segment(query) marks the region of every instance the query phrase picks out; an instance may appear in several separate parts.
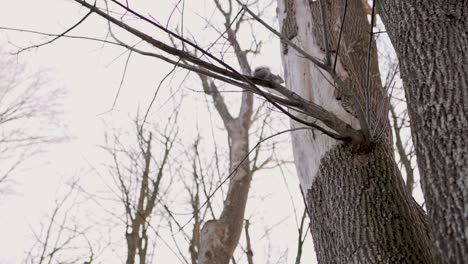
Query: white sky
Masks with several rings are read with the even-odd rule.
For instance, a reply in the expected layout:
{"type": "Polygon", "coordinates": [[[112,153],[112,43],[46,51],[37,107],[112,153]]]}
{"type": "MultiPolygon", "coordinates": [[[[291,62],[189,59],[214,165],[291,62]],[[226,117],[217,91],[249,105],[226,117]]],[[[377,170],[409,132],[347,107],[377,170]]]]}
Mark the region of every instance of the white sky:
{"type": "MultiPolygon", "coordinates": [[[[47,67],[52,87],[63,87],[67,94],[63,102],[63,123],[67,128],[65,132],[71,139],[61,144],[51,146],[46,153],[32,160],[14,177],[16,194],[5,197],[0,201],[0,263],[20,263],[31,242],[30,226],[37,227],[41,217],[52,209],[54,198],[63,194],[67,189],[62,187],[68,178],[79,177],[81,184],[90,190],[100,190],[104,188],[102,180],[90,169],[90,165],[99,168],[107,161],[107,156],[95,145],[102,144],[105,127],[126,127],[134,125],[130,122],[138,108],[146,110],[153,93],[162,78],[172,67],[154,59],[133,55],[130,61],[125,82],[114,110],[105,114],[111,107],[121,79],[127,54],[121,56],[122,49],[89,41],[66,39],[61,39],[52,44],[20,54],[19,59],[32,71],[47,67]]],[[[254,178],[249,202],[247,216],[253,216],[251,233],[255,242],[254,257],[257,263],[266,263],[269,241],[273,247],[270,251],[277,258],[283,250],[287,250],[287,257],[277,263],[293,263],[296,249],[296,231],[291,202],[284,180],[278,170],[262,172],[254,178]],[[264,238],[264,228],[274,225],[283,219],[287,219],[273,230],[270,241],[264,238]]],[[[10,27],[58,34],[78,21],[86,11],[71,0],[45,0],[41,1],[21,0],[11,1],[1,0],[0,27],[10,27]]],[[[208,143],[211,139],[211,130],[207,127],[210,123],[206,109],[205,96],[192,90],[200,90],[196,78],[190,77],[184,84],[180,85],[184,72],[180,72],[171,82],[163,85],[154,109],[158,110],[151,117],[157,120],[165,114],[161,106],[173,91],[178,89],[188,96],[184,101],[180,118],[181,135],[191,142],[197,126],[208,143]]],[[[204,0],[193,6],[187,6],[184,21],[186,28],[199,38],[207,41],[217,39],[212,31],[203,28],[204,22],[200,17],[212,17],[213,7],[210,0],[204,0]]],[[[259,30],[256,35],[259,39],[263,38],[266,42],[262,53],[254,60],[253,65],[269,65],[276,73],[281,70],[277,40],[272,40],[265,31],[259,30]]],[[[45,38],[30,34],[0,30],[0,46],[10,50],[16,49],[13,44],[23,47],[43,42],[45,38]]],[[[159,21],[166,21],[172,5],[168,1],[131,1],[135,9],[150,13],[159,21]]],[[[93,15],[70,34],[74,35],[91,36],[102,38],[106,36],[107,26],[99,16],[93,15]]],[[[296,207],[303,208],[294,168],[288,165],[287,185],[293,194],[296,207]]],[[[218,116],[215,112],[213,116],[218,144],[226,144],[226,139],[218,116]]],[[[160,251],[159,263],[177,263],[168,249],[160,251]]],[[[310,240],[304,247],[304,263],[310,263],[312,256],[310,240]]],[[[96,205],[90,205],[87,210],[85,205],[83,211],[98,214],[96,205]]],[[[289,146],[281,150],[285,157],[291,157],[289,146]]],[[[288,123],[284,117],[277,115],[278,123],[288,123]]],[[[107,252],[105,256],[114,257],[123,253],[107,252]]],[[[100,261],[107,264],[109,260],[103,257],[100,261]]],[[[243,43],[249,43],[250,39],[244,38],[243,43]]],[[[282,136],[281,140],[288,140],[288,136],[282,136]]],[[[288,127],[283,125],[278,130],[288,127]]],[[[419,189],[417,196],[421,197],[419,189]]]]}
{"type": "MultiPolygon", "coordinates": [[[[133,55],[130,61],[125,82],[114,111],[101,115],[111,107],[120,82],[127,54],[119,56],[124,50],[107,45],[81,40],[61,39],[52,44],[20,54],[18,60],[25,63],[30,71],[47,68],[52,86],[63,87],[67,94],[63,103],[64,108],[63,123],[67,128],[65,132],[72,140],[49,147],[47,152],[33,159],[15,175],[14,194],[2,198],[0,205],[1,214],[0,219],[0,263],[20,263],[30,246],[32,237],[30,226],[38,230],[41,217],[50,213],[53,207],[53,200],[66,192],[65,184],[69,178],[78,177],[81,184],[90,190],[103,190],[102,181],[88,166],[100,167],[108,158],[96,145],[103,144],[104,127],[119,127],[132,126],[130,122],[138,107],[145,110],[154,91],[162,78],[172,67],[156,60],[133,55]]],[[[283,179],[278,171],[265,171],[254,177],[247,214],[251,219],[251,231],[256,262],[263,263],[268,259],[268,250],[272,261],[277,259],[287,249],[286,257],[278,263],[293,263],[296,249],[296,233],[291,201],[283,179]],[[281,222],[273,231],[269,242],[264,236],[265,229],[281,222]]],[[[2,1],[0,12],[0,26],[54,33],[60,33],[82,17],[85,10],[71,0],[20,1],[2,1]]],[[[183,104],[184,111],[180,116],[182,135],[193,136],[197,126],[208,142],[212,132],[203,128],[209,121],[206,110],[205,96],[192,90],[201,90],[193,77],[179,88],[190,97],[183,104]]],[[[22,47],[43,42],[45,38],[30,34],[0,30],[0,42],[4,49],[15,50],[14,45],[22,47]]],[[[194,31],[202,29],[203,22],[198,16],[209,17],[213,9],[210,1],[200,1],[201,5],[186,8],[186,27],[194,31]]],[[[107,32],[106,25],[101,18],[94,15],[70,34],[74,35],[91,36],[103,38],[107,32]]],[[[255,60],[254,65],[269,65],[276,71],[281,70],[277,42],[266,39],[265,51],[255,60]]],[[[156,6],[153,1],[135,1],[135,8],[153,14],[159,21],[165,21],[171,5],[161,6],[171,1],[162,1],[156,6]]],[[[293,167],[288,165],[287,180],[297,207],[303,208],[293,167]]],[[[154,109],[158,109],[168,97],[170,89],[176,90],[180,86],[182,73],[170,83],[165,83],[154,109]]],[[[215,129],[219,144],[225,144],[226,137],[218,117],[214,111],[215,129]]],[[[163,249],[157,259],[162,263],[176,263],[169,250],[163,249]]],[[[99,261],[106,263],[121,252],[107,252],[99,261]]],[[[311,242],[305,245],[304,261],[311,260],[311,242]]],[[[216,39],[217,35],[202,30],[197,36],[205,34],[207,39],[216,39]]],[[[284,135],[281,140],[289,140],[284,135]]],[[[94,204],[88,208],[97,208],[94,204]]],[[[81,212],[88,210],[80,208],[81,212]]]]}

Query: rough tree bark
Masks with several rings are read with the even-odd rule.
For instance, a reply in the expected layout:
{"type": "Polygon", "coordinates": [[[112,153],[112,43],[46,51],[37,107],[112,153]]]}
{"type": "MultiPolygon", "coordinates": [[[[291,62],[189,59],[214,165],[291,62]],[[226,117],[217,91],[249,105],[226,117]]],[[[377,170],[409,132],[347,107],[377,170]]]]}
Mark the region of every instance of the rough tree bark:
{"type": "Polygon", "coordinates": [[[376,2],[400,62],[401,73],[406,93],[412,132],[426,205],[435,243],[436,263],[464,263],[468,257],[468,247],[466,235],[468,234],[468,220],[467,149],[468,122],[467,117],[468,75],[468,54],[466,50],[468,46],[468,3],[464,1],[393,1],[384,0],[376,2]]]}
{"type": "MultiPolygon", "coordinates": [[[[363,124],[367,124],[367,140],[366,146],[352,146],[313,131],[304,132],[298,131],[292,133],[294,159],[311,220],[311,230],[319,263],[432,263],[428,233],[424,214],[406,190],[394,158],[388,117],[387,98],[381,86],[377,64],[376,49],[372,48],[369,56],[370,65],[367,69],[370,26],[365,15],[365,8],[362,1],[324,1],[278,0],[278,15],[283,35],[313,55],[333,64],[338,51],[336,71],[348,84],[348,91],[336,91],[328,74],[320,70],[290,47],[283,43],[282,55],[287,87],[311,101],[319,104],[356,128],[363,124]],[[359,122],[355,116],[359,116],[365,123],[359,122]],[[343,18],[347,2],[347,15],[343,18]],[[326,59],[327,50],[331,56],[326,59]]],[[[293,121],[292,127],[300,126],[293,121]]]]}

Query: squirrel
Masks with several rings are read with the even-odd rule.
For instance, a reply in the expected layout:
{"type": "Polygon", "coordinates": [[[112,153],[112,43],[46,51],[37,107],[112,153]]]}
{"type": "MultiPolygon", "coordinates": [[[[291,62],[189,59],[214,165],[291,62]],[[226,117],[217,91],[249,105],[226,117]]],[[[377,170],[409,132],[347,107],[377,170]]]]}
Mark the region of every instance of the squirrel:
{"type": "Polygon", "coordinates": [[[269,67],[265,66],[260,66],[254,69],[253,77],[259,79],[269,81],[271,81],[279,84],[284,83],[284,80],[278,75],[272,73],[269,67]]]}

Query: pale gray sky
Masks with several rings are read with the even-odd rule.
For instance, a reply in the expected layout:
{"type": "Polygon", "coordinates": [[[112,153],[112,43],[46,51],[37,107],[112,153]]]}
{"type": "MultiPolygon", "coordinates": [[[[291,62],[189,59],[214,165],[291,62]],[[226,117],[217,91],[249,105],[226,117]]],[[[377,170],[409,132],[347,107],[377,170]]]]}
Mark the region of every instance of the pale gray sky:
{"type": "MultiPolygon", "coordinates": [[[[61,39],[52,44],[21,53],[18,58],[31,71],[47,68],[51,86],[62,87],[67,93],[63,102],[64,109],[63,123],[67,128],[65,132],[72,139],[49,147],[47,152],[33,159],[15,175],[14,195],[2,197],[0,223],[0,263],[20,263],[31,242],[32,237],[30,227],[37,228],[41,218],[52,210],[54,197],[62,195],[68,189],[62,186],[72,177],[80,177],[80,183],[90,190],[103,190],[103,183],[88,166],[99,167],[109,160],[96,145],[103,143],[104,128],[110,126],[127,127],[132,125],[130,117],[135,115],[137,108],[146,109],[154,91],[162,78],[172,67],[159,61],[135,55],[131,57],[125,82],[115,108],[112,112],[101,115],[111,107],[121,79],[127,54],[120,56],[124,49],[89,41],[70,39],[61,39]]],[[[252,238],[256,246],[254,254],[257,261],[264,263],[270,253],[272,262],[286,251],[286,256],[278,263],[290,263],[294,261],[296,246],[296,233],[291,201],[280,172],[271,170],[259,173],[254,179],[247,215],[252,217],[252,238]],[[281,223],[271,231],[269,240],[264,236],[265,228],[281,223]]],[[[0,26],[59,34],[80,19],[86,11],[71,0],[50,0],[38,1],[18,0],[14,1],[2,1],[0,12],[0,26]]],[[[163,85],[154,110],[161,109],[156,115],[164,112],[160,105],[177,89],[187,94],[179,120],[181,124],[181,133],[189,142],[198,128],[208,141],[211,135],[204,94],[191,91],[200,89],[197,85],[196,78],[190,78],[184,84],[180,85],[185,74],[181,72],[169,82],[163,85]]],[[[213,11],[212,1],[198,1],[194,6],[186,5],[184,22],[187,29],[204,40],[213,40],[217,38],[214,32],[203,28],[204,22],[201,17],[210,17],[213,11]]],[[[0,30],[0,43],[5,50],[14,51],[16,46],[23,47],[44,42],[46,38],[32,34],[0,30]]],[[[254,60],[253,65],[270,65],[276,72],[281,69],[277,40],[269,39],[266,31],[259,30],[257,37],[266,41],[263,53],[254,60]]],[[[160,21],[166,21],[173,1],[141,1],[134,1],[134,8],[151,14],[160,21]]],[[[94,15],[70,34],[105,38],[108,25],[100,18],[94,15]]],[[[293,166],[287,165],[287,181],[297,207],[303,208],[293,166]]],[[[226,144],[226,138],[217,114],[213,112],[218,144],[226,144]]],[[[173,254],[162,245],[158,260],[162,263],[176,263],[173,254]]],[[[109,249],[99,261],[107,263],[119,253],[109,249]]],[[[304,260],[311,259],[312,246],[309,241],[305,246],[304,260]]],[[[286,129],[287,121],[283,116],[276,115],[285,124],[276,130],[286,129]]],[[[282,148],[282,154],[290,157],[290,150],[282,148]]],[[[95,205],[90,205],[95,214],[101,214],[95,205]]],[[[288,140],[288,136],[282,136],[282,140],[288,140]]],[[[251,39],[244,39],[245,44],[251,39]]],[[[86,212],[87,208],[79,208],[86,212]]]]}

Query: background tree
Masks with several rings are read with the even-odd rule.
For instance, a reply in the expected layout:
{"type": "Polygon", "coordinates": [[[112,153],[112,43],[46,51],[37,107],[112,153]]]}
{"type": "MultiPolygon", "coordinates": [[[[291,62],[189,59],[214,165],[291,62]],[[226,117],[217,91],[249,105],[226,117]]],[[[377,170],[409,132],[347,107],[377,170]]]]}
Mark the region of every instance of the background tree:
{"type": "MultiPolygon", "coordinates": [[[[400,170],[404,177],[407,191],[412,194],[417,184],[417,177],[419,173],[417,169],[414,145],[411,139],[410,122],[406,105],[405,94],[401,82],[398,63],[393,49],[387,47],[389,39],[380,37],[376,40],[379,47],[379,63],[384,65],[380,67],[382,71],[383,68],[386,73],[383,88],[389,92],[389,97],[390,101],[389,108],[390,112],[391,124],[393,130],[394,146],[397,160],[400,170]]],[[[379,24],[376,30],[384,31],[385,29],[379,24]]]]}
{"type": "Polygon", "coordinates": [[[112,157],[113,163],[109,168],[117,186],[120,201],[125,210],[125,239],[127,247],[126,264],[138,263],[142,264],[149,263],[154,254],[149,247],[154,243],[151,239],[150,234],[151,229],[156,232],[156,228],[151,223],[156,223],[162,219],[152,221],[153,217],[165,196],[167,192],[161,185],[162,178],[168,174],[167,168],[170,155],[177,132],[175,125],[176,114],[170,117],[165,128],[159,133],[154,134],[143,126],[138,119],[135,122],[135,127],[134,134],[137,140],[122,139],[122,136],[116,135],[111,137],[107,136],[105,148],[112,157]],[[130,146],[129,142],[137,142],[137,147],[130,146]]]}
{"type": "MultiPolygon", "coordinates": [[[[215,107],[223,122],[228,135],[229,153],[229,185],[224,202],[224,207],[219,218],[213,219],[205,222],[200,232],[199,248],[198,255],[198,263],[228,263],[232,257],[237,246],[243,229],[244,216],[250,187],[253,174],[252,167],[255,161],[251,164],[249,158],[250,145],[249,142],[249,131],[253,121],[253,94],[248,91],[243,91],[238,116],[234,117],[230,112],[216,83],[203,74],[199,74],[202,84],[204,92],[208,94],[212,97],[215,107]]],[[[233,17],[232,0],[228,0],[227,7],[223,7],[219,1],[214,0],[218,10],[224,17],[224,29],[219,29],[225,31],[227,41],[234,51],[235,56],[243,74],[248,75],[252,75],[252,70],[249,62],[247,58],[249,51],[242,49],[237,39],[236,35],[244,21],[243,16],[236,21],[232,21],[233,17]],[[233,22],[237,23],[232,27],[233,22]]]]}
{"type": "MultiPolygon", "coordinates": [[[[248,156],[251,152],[249,141],[251,130],[258,118],[261,109],[257,110],[254,117],[254,99],[252,91],[243,90],[237,116],[233,116],[226,103],[221,89],[215,80],[199,72],[202,87],[204,92],[211,96],[216,110],[222,120],[228,135],[229,159],[228,174],[224,176],[229,179],[227,192],[224,201],[223,209],[220,216],[205,222],[202,227],[196,244],[198,249],[196,253],[198,263],[228,263],[232,257],[241,236],[248,196],[253,174],[257,170],[268,164],[269,158],[259,164],[257,160],[259,148],[253,157],[248,156]]],[[[253,72],[247,55],[259,54],[261,43],[249,43],[256,46],[252,49],[242,48],[238,38],[238,33],[246,24],[247,20],[244,13],[234,13],[236,4],[231,0],[222,2],[214,0],[217,10],[222,16],[224,28],[219,27],[210,22],[209,26],[221,34],[222,38],[226,41],[228,46],[224,52],[233,52],[242,73],[247,76],[251,76],[253,72]]],[[[181,42],[184,49],[188,48],[185,42],[181,42]]],[[[196,248],[192,244],[192,254],[196,248]]],[[[257,0],[251,4],[259,4],[257,0]]],[[[250,262],[253,259],[248,254],[250,262]]],[[[195,52],[194,57],[200,55],[195,52]]],[[[177,42],[172,38],[173,44],[177,42]]],[[[184,63],[189,62],[183,58],[184,63]]]]}
{"type": "Polygon", "coordinates": [[[18,171],[20,165],[42,150],[45,145],[58,140],[61,135],[58,124],[56,123],[59,116],[59,100],[63,94],[63,90],[58,89],[51,87],[47,79],[47,75],[46,71],[31,72],[15,57],[8,53],[4,50],[0,50],[0,161],[0,192],[5,192],[12,181],[13,174],[18,171]],[[55,128],[54,132],[45,132],[43,128],[45,123],[49,124],[55,128]]]}
{"type": "Polygon", "coordinates": [[[78,220],[80,212],[79,205],[81,198],[79,192],[75,189],[76,182],[73,182],[68,185],[69,190],[63,195],[55,200],[55,205],[50,215],[46,217],[44,222],[40,224],[39,231],[35,228],[31,229],[35,241],[29,250],[27,251],[23,263],[39,264],[50,263],[84,263],[91,263],[99,256],[96,248],[93,249],[93,243],[87,234],[91,228],[82,226],[78,220]]]}
{"type": "Polygon", "coordinates": [[[278,9],[282,31],[281,40],[286,43],[283,47],[283,58],[289,90],[274,82],[254,79],[241,74],[232,67],[195,44],[117,1],[111,1],[117,6],[197,50],[207,57],[226,68],[221,68],[191,55],[184,51],[170,47],[90,4],[76,0],[83,6],[155,47],[204,68],[198,69],[189,64],[180,63],[157,54],[152,55],[183,67],[248,89],[261,95],[296,122],[307,125],[323,133],[293,134],[293,145],[298,173],[312,219],[311,228],[319,261],[330,262],[368,261],[373,262],[399,260],[431,263],[430,245],[422,211],[406,191],[394,159],[387,118],[388,100],[380,83],[373,35],[366,32],[370,28],[363,3],[359,2],[326,5],[322,2],[279,2],[278,9]],[[353,14],[352,19],[345,24],[351,25],[348,31],[331,25],[343,25],[344,9],[353,14]],[[254,85],[254,81],[277,91],[281,96],[265,92],[254,85]],[[312,121],[303,116],[286,111],[280,104],[312,117],[312,121]],[[342,55],[338,61],[332,51],[342,55]],[[362,238],[357,242],[353,234],[358,234],[362,238]],[[372,228],[362,228],[363,223],[372,228]],[[311,149],[320,150],[310,154],[311,149]],[[290,39],[299,41],[295,45],[290,39]],[[363,67],[362,61],[368,62],[363,67]]]}
{"type": "Polygon", "coordinates": [[[397,108],[401,103],[405,103],[407,101],[398,101],[402,99],[392,97],[390,107],[391,118],[395,141],[395,146],[399,159],[400,171],[403,167],[405,173],[406,179],[406,183],[405,181],[407,191],[411,194],[416,186],[415,177],[415,161],[414,145],[412,144],[410,134],[406,133],[410,123],[407,113],[407,109],[405,108],[399,111],[397,108]]]}

